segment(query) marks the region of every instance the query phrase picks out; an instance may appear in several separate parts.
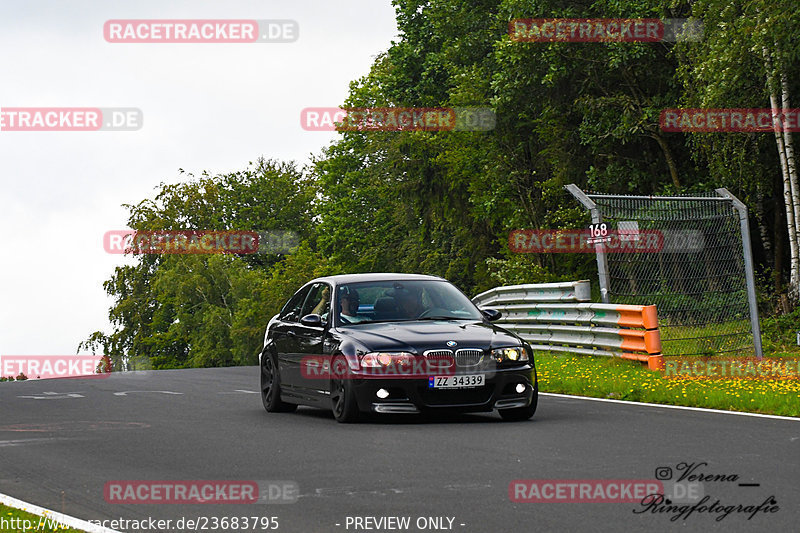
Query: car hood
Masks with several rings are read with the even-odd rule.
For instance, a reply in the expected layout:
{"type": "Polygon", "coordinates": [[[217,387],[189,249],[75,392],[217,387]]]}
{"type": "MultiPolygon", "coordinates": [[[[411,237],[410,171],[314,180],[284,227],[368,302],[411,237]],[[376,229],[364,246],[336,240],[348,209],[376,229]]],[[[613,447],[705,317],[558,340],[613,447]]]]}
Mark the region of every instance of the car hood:
{"type": "Polygon", "coordinates": [[[491,323],[474,321],[437,320],[430,321],[392,322],[356,325],[339,329],[340,333],[363,346],[366,351],[403,351],[420,353],[432,349],[448,349],[475,348],[486,349],[507,346],[521,345],[521,341],[511,333],[491,323]],[[451,347],[447,345],[447,341],[455,341],[458,345],[451,347]]]}

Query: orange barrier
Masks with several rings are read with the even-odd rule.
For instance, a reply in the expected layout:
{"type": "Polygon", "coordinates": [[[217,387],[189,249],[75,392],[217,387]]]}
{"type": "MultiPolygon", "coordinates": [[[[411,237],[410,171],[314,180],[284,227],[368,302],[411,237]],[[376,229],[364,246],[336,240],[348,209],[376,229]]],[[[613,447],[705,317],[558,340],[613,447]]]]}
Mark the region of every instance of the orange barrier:
{"type": "Polygon", "coordinates": [[[566,284],[535,284],[498,287],[482,293],[473,299],[474,303],[501,311],[502,317],[498,324],[515,332],[530,343],[535,350],[556,351],[567,351],[579,354],[613,356],[647,363],[649,369],[656,370],[663,366],[662,350],[656,305],[621,305],[597,303],[574,303],[564,300],[560,291],[573,290],[576,295],[582,290],[586,299],[589,292],[588,282],[575,282],[566,284]]]}
{"type": "Polygon", "coordinates": [[[647,305],[643,306],[637,305],[618,305],[616,310],[620,314],[619,325],[627,327],[642,328],[649,330],[658,328],[658,323],[656,305],[647,305]]]}
{"type": "Polygon", "coordinates": [[[624,338],[621,347],[624,351],[639,352],[646,352],[642,353],[622,354],[622,358],[636,360],[647,363],[650,370],[660,370],[664,364],[661,352],[662,348],[658,323],[656,305],[637,306],[633,305],[621,305],[616,308],[620,315],[618,323],[621,326],[635,328],[644,328],[644,330],[636,329],[620,330],[619,334],[624,338]]]}

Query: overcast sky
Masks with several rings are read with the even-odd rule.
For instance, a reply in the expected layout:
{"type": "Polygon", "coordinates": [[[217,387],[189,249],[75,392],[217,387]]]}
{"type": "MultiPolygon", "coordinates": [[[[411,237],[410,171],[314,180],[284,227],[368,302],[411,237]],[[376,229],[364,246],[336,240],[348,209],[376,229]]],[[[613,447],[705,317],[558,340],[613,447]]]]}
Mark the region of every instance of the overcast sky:
{"type": "Polygon", "coordinates": [[[163,2],[154,0],[77,2],[48,1],[2,3],[0,14],[0,107],[134,107],[142,110],[145,125],[139,131],[63,132],[0,132],[0,225],[5,235],[0,258],[0,355],[62,355],[75,353],[78,343],[95,330],[111,331],[107,316],[111,302],[101,285],[124,259],[104,252],[102,237],[106,231],[126,228],[127,212],[121,205],[151,197],[158,183],[179,181],[179,167],[198,176],[204,169],[214,174],[243,168],[260,156],[304,163],[336,137],[336,133],[304,131],[300,126],[300,109],[340,105],[346,96],[349,82],[367,73],[376,55],[387,49],[397,33],[391,0],[340,0],[336,2],[302,0],[208,1],[163,2]],[[122,44],[105,42],[102,25],[109,19],[292,19],[299,24],[299,39],[292,43],[206,44],[122,44]]]}

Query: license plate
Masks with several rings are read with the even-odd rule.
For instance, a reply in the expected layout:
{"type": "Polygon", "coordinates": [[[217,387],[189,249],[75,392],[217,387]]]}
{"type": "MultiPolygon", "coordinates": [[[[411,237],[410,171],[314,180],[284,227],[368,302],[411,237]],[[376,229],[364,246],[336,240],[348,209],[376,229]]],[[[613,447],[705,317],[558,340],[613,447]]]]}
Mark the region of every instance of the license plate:
{"type": "Polygon", "coordinates": [[[472,375],[429,376],[428,388],[433,389],[469,388],[479,387],[485,385],[485,376],[482,374],[476,374],[472,375]]]}

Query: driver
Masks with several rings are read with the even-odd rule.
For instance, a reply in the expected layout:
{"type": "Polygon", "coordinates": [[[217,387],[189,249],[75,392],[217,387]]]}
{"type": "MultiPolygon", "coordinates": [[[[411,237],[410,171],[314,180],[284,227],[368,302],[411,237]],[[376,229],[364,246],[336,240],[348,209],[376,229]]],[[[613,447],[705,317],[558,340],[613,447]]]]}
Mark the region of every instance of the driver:
{"type": "Polygon", "coordinates": [[[357,290],[344,286],[340,290],[340,317],[348,323],[352,324],[361,322],[367,320],[367,318],[358,315],[360,300],[357,290]]]}

